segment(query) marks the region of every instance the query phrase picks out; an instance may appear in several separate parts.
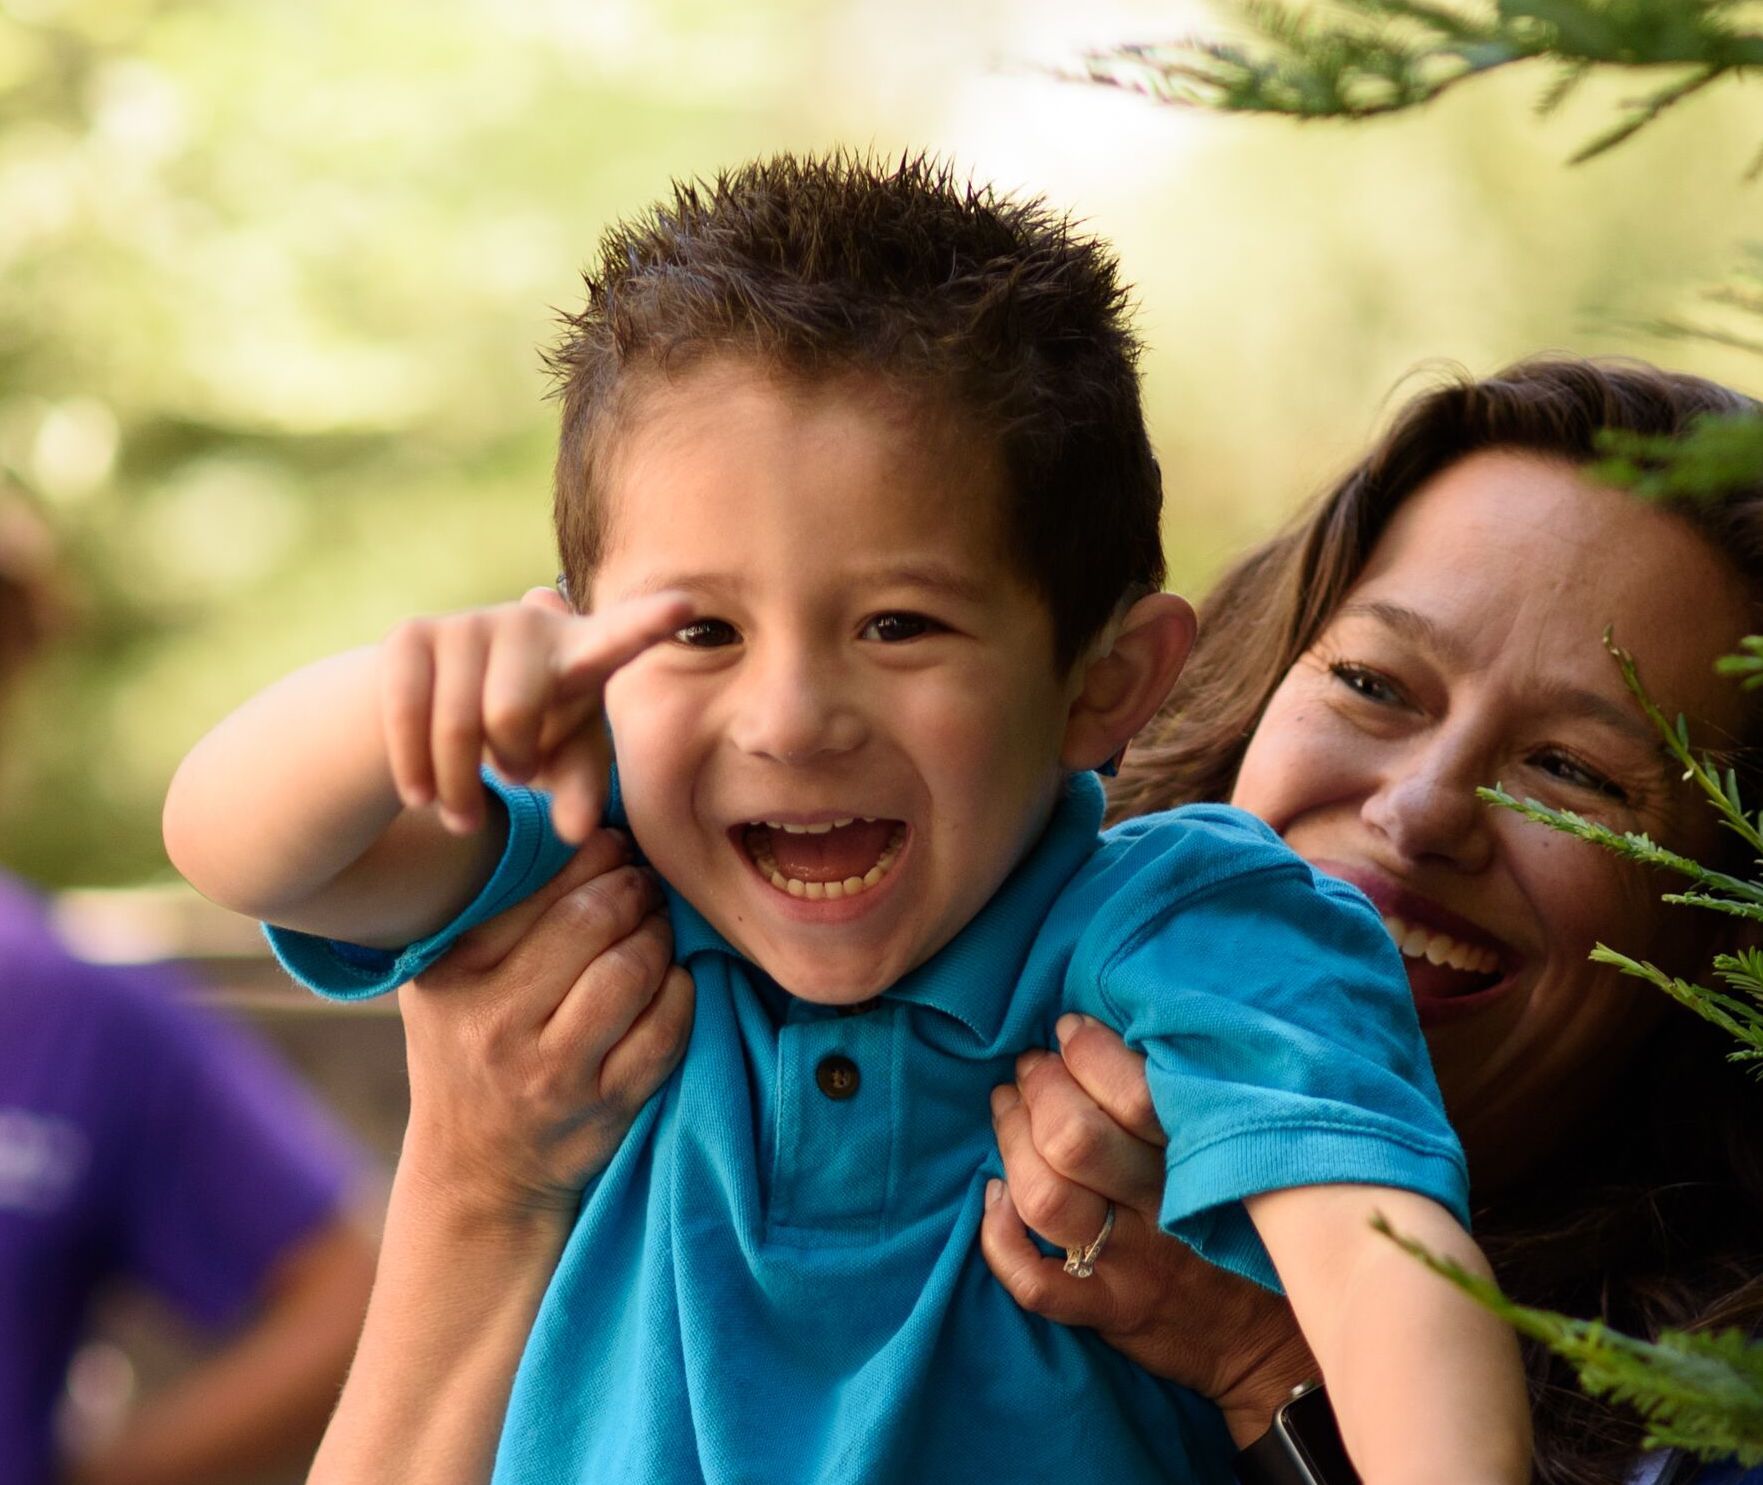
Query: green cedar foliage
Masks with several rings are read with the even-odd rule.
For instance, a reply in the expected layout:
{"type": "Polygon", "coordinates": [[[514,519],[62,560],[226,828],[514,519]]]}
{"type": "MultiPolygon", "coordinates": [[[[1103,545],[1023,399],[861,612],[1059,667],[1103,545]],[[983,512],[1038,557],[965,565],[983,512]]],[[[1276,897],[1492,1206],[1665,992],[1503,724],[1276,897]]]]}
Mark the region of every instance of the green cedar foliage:
{"type": "Polygon", "coordinates": [[[1734,1329],[1705,1333],[1663,1332],[1656,1343],[1630,1338],[1596,1321],[1583,1321],[1513,1303],[1492,1283],[1394,1232],[1380,1216],[1373,1226],[1523,1334],[1541,1342],[1573,1364],[1587,1392],[1632,1406],[1648,1420],[1650,1446],[1683,1448],[1705,1459],[1735,1458],[1746,1466],[1763,1464],[1763,1348],[1734,1329]]]}
{"type": "MultiPolygon", "coordinates": [[[[1575,163],[1612,149],[1667,110],[1716,83],[1763,68],[1763,37],[1754,0],[1465,0],[1335,0],[1301,9],[1280,0],[1232,0],[1227,11],[1248,34],[1243,43],[1201,38],[1159,45],[1125,45],[1093,51],[1085,59],[1090,79],[1150,94],[1160,100],[1222,110],[1315,118],[1364,119],[1413,109],[1472,79],[1526,62],[1553,70],[1539,100],[1539,112],[1554,110],[1588,77],[1599,71],[1644,69],[1664,74],[1656,86],[1620,107],[1618,118],[1579,148],[1575,163]]],[[[1763,168],[1761,151],[1752,172],[1763,168]]]]}

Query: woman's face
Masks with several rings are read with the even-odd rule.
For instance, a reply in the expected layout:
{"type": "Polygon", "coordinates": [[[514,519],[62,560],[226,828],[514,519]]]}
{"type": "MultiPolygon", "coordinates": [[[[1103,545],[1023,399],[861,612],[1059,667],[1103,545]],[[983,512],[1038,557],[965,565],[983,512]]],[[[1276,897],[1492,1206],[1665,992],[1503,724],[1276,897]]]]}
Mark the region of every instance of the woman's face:
{"type": "Polygon", "coordinates": [[[1568,464],[1493,450],[1468,457],[1425,484],[1398,511],[1333,619],[1276,690],[1246,753],[1232,802],[1263,816],[1304,857],[1366,890],[1399,940],[1442,1088],[1482,1189],[1524,1172],[1591,1108],[1669,1003],[1640,982],[1586,962],[1597,941],[1684,972],[1695,967],[1711,917],[1661,905],[1659,894],[1675,885],[1596,848],[1476,801],[1474,788],[1487,784],[1703,855],[1715,848],[1713,813],[1684,786],[1599,640],[1605,628],[1636,657],[1644,683],[1668,715],[1687,713],[1701,744],[1728,742],[1741,725],[1737,692],[1711,669],[1747,629],[1748,608],[1736,573],[1688,526],[1619,492],[1589,484],[1568,464]]]}

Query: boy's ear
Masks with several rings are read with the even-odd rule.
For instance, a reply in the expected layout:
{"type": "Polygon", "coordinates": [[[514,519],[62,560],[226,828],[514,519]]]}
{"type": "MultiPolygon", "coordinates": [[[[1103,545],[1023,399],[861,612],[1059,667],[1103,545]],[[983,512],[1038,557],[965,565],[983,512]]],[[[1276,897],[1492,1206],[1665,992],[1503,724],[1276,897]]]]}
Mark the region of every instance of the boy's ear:
{"type": "Polygon", "coordinates": [[[1101,768],[1116,758],[1166,699],[1190,653],[1197,629],[1193,606],[1177,595],[1157,592],[1140,599],[1104,635],[1103,644],[1080,661],[1073,678],[1076,692],[1070,708],[1061,754],[1061,765],[1072,771],[1101,768]]]}

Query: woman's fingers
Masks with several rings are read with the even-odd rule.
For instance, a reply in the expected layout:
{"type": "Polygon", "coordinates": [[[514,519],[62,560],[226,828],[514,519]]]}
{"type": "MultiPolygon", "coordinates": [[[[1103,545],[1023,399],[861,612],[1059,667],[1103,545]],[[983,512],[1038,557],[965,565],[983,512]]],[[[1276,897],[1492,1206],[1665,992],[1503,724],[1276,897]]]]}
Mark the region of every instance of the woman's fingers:
{"type": "Polygon", "coordinates": [[[1081,1089],[1120,1127],[1140,1140],[1162,1148],[1167,1140],[1152,1104],[1143,1057],[1129,1050],[1116,1032],[1092,1018],[1073,1014],[1061,1018],[1057,1027],[1064,1064],[1081,1089]]]}
{"type": "Polygon", "coordinates": [[[1017,1062],[1017,1087],[1027,1112],[1032,1147],[1053,1173],[1117,1203],[1154,1214],[1159,1208],[1164,1178],[1162,1149],[1126,1131],[1090,1097],[1060,1056],[1036,1051],[1024,1054],[1017,1062]]]}
{"type": "Polygon", "coordinates": [[[1008,1085],[993,1089],[991,1100],[994,1129],[1015,1209],[1034,1231],[1051,1243],[1064,1247],[1086,1246],[1096,1238],[1105,1220],[1108,1198],[1075,1183],[1052,1168],[1035,1145],[1027,1106],[1015,1087],[1008,1085]]]}
{"type": "Polygon", "coordinates": [[[602,1096],[610,1105],[632,1112],[642,1105],[671,1073],[686,1050],[693,1018],[696,991],[690,974],[682,966],[669,965],[660,990],[632,1024],[622,1039],[608,1051],[601,1065],[600,1083],[602,1096]]]}
{"type": "Polygon", "coordinates": [[[1046,1256],[1033,1242],[1007,1183],[989,1186],[980,1231],[981,1252],[992,1272],[1020,1307],[1061,1324],[1101,1328],[1108,1323],[1115,1308],[1102,1267],[1107,1261],[1107,1250],[1098,1258],[1096,1271],[1087,1279],[1077,1279],[1063,1272],[1063,1258],[1046,1256]]]}
{"type": "Polygon", "coordinates": [[[629,840],[617,831],[597,830],[556,877],[526,899],[464,935],[449,953],[422,977],[424,984],[437,987],[475,984],[491,973],[521,988],[522,1022],[541,1023],[548,1019],[575,980],[602,950],[632,932],[654,905],[652,883],[647,874],[629,865],[629,840]],[[596,910],[586,911],[578,900],[558,915],[558,904],[583,893],[596,910]]]}
{"type": "Polygon", "coordinates": [[[591,931],[599,938],[608,914],[628,915],[630,901],[609,902],[602,899],[616,893],[622,899],[628,889],[620,877],[635,876],[641,884],[640,915],[631,931],[607,944],[580,971],[558,1003],[542,1033],[544,1043],[567,1049],[574,1063],[584,1068],[600,1068],[610,1049],[624,1037],[659,993],[671,961],[672,933],[665,916],[652,910],[659,904],[659,894],[648,874],[627,868],[589,884],[564,898],[541,923],[537,931],[558,931],[574,937],[573,921],[596,924],[591,931]]]}

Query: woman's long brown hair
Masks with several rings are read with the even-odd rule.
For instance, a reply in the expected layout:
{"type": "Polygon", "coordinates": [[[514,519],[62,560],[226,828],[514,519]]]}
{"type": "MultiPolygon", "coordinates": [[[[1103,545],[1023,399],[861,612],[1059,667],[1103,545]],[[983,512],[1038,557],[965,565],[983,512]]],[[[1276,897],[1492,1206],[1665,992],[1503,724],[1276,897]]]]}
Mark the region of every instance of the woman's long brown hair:
{"type": "MultiPolygon", "coordinates": [[[[1109,796],[1114,819],[1193,802],[1229,799],[1246,747],[1276,686],[1317,637],[1361,572],[1396,509],[1431,478],[1475,451],[1504,448],[1585,466],[1600,457],[1603,429],[1674,438],[1705,418],[1756,414],[1759,404],[1717,384],[1635,363],[1551,357],[1524,361],[1484,380],[1456,378],[1409,401],[1374,448],[1300,520],[1229,568],[1201,607],[1200,640],[1173,696],[1131,749],[1109,796]]],[[[1497,1192],[1476,1210],[1476,1234],[1508,1293],[1524,1302],[1602,1319],[1634,1334],[1718,1326],[1763,1330],[1763,1090],[1722,1060],[1729,1045],[1687,1013],[1677,1013],[1577,1143],[1513,1190],[1497,1192]]],[[[1639,1451],[1643,1427],[1630,1416],[1582,1395],[1568,1370],[1539,1347],[1525,1353],[1536,1417],[1536,1479],[1547,1485],[1592,1485],[1623,1481],[1639,1451]]],[[[1750,488],[1670,505],[1737,571],[1752,593],[1763,629],[1763,482],[1750,488]]],[[[1763,705],[1752,705],[1727,757],[1758,797],[1763,705]]]]}

